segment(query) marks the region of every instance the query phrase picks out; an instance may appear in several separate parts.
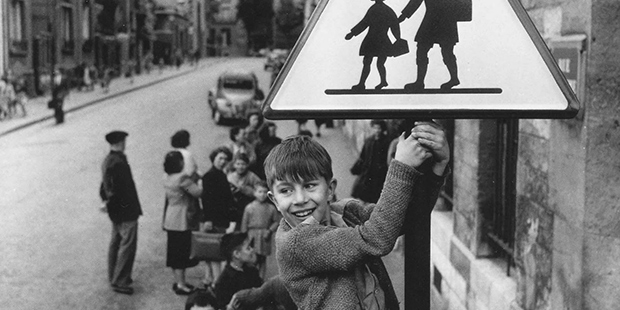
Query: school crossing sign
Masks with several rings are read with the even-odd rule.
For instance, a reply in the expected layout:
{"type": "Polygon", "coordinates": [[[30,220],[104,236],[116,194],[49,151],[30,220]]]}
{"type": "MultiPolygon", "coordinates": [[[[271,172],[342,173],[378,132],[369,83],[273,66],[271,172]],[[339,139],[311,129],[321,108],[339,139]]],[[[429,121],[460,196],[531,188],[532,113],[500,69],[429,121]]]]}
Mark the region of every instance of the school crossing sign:
{"type": "Polygon", "coordinates": [[[408,117],[459,118],[570,118],[577,114],[580,104],[519,0],[321,0],[266,98],[263,108],[265,117],[275,119],[300,118],[404,118],[408,117]]]}

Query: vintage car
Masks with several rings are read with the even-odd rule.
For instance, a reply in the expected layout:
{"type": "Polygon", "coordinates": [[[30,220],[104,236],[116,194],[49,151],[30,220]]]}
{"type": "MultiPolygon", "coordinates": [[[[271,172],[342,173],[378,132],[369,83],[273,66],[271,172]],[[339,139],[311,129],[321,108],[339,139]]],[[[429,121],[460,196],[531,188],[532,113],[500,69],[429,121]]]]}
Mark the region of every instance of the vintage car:
{"type": "Polygon", "coordinates": [[[264,92],[259,88],[257,77],[253,72],[242,70],[233,70],[222,73],[218,79],[216,87],[208,92],[208,103],[212,112],[212,117],[218,125],[226,120],[245,120],[249,112],[260,110],[262,101],[264,98],[264,92]]]}

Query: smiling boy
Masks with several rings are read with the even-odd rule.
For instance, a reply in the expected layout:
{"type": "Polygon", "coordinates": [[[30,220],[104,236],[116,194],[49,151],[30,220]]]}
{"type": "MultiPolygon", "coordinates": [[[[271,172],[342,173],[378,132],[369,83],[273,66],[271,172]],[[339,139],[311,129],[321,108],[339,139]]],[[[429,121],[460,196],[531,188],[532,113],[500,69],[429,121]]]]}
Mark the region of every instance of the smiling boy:
{"type": "Polygon", "coordinates": [[[449,149],[443,130],[433,123],[418,122],[409,137],[400,136],[395,157],[390,165],[382,193],[377,204],[366,204],[352,199],[333,202],[337,182],[333,177],[331,158],[325,149],[315,141],[307,137],[297,136],[289,138],[273,149],[265,162],[265,170],[270,191],[269,195],[283,217],[276,235],[276,257],[282,279],[296,304],[302,309],[399,309],[398,301],[381,257],[387,255],[392,249],[397,238],[401,233],[407,209],[431,210],[437,198],[449,159],[449,149]],[[421,164],[428,160],[430,169],[421,172],[421,164]]]}

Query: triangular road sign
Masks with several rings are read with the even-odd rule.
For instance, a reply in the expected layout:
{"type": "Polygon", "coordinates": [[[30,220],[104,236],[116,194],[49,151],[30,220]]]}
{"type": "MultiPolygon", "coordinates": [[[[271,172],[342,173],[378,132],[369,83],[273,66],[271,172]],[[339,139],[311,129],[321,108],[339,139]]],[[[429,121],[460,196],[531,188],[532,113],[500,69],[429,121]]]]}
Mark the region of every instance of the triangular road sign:
{"type": "Polygon", "coordinates": [[[266,117],[275,119],[298,118],[404,118],[408,117],[481,118],[507,117],[514,118],[570,118],[577,114],[580,104],[519,0],[385,0],[321,0],[265,100],[263,111],[266,117]],[[370,61],[367,79],[363,79],[364,60],[370,61]],[[383,60],[385,64],[384,79],[376,64],[383,60]],[[398,35],[408,43],[404,46],[401,42],[395,43],[398,35]]]}

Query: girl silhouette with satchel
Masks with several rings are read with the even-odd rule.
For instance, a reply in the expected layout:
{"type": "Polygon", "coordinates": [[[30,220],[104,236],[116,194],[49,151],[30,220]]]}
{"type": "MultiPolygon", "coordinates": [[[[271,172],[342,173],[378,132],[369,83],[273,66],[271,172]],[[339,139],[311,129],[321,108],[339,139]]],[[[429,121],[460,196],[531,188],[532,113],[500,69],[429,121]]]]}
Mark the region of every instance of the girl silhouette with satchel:
{"type": "Polygon", "coordinates": [[[388,85],[387,81],[385,64],[387,57],[393,55],[393,45],[388,36],[388,30],[390,30],[397,41],[403,41],[400,37],[400,30],[398,18],[394,11],[381,0],[371,0],[376,2],[368,10],[366,14],[360,22],[352,28],[350,32],[344,37],[347,41],[359,34],[368,28],[368,32],[361,44],[359,55],[363,57],[363,68],[361,74],[359,83],[353,86],[351,90],[364,90],[366,80],[370,72],[370,67],[373,57],[377,57],[377,69],[381,79],[380,84],[376,85],[375,89],[379,90],[388,85]]]}

